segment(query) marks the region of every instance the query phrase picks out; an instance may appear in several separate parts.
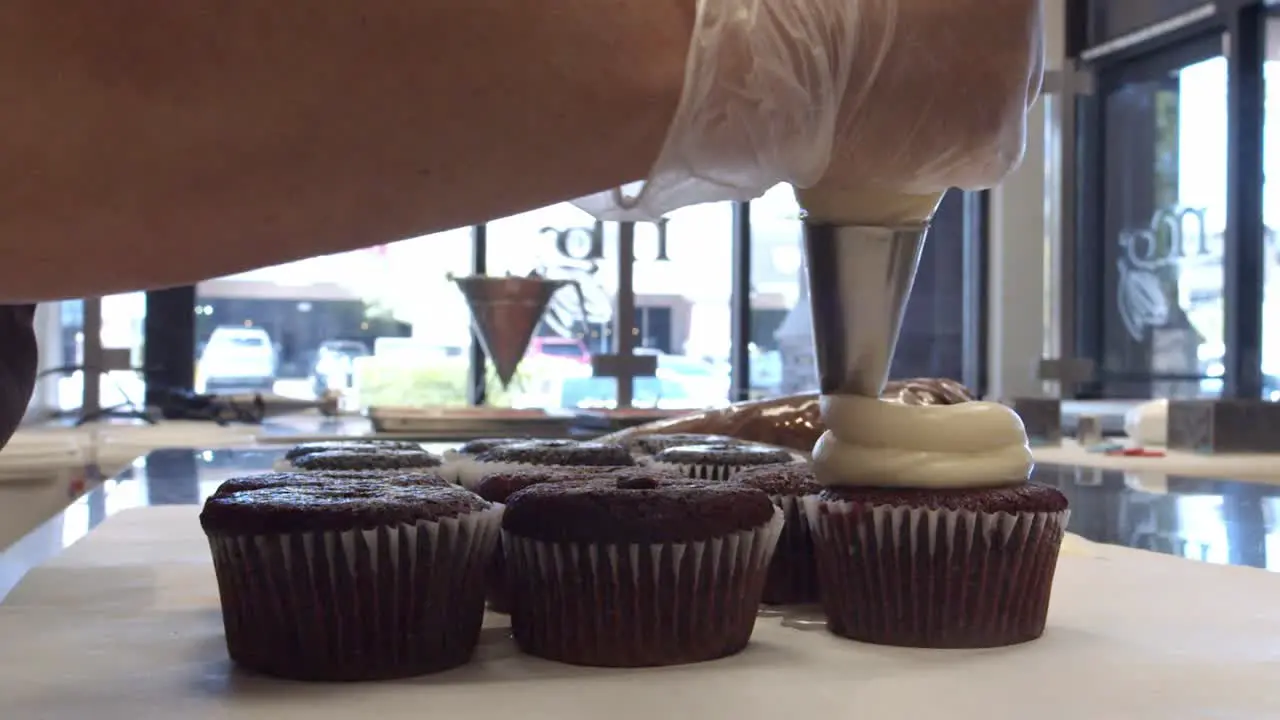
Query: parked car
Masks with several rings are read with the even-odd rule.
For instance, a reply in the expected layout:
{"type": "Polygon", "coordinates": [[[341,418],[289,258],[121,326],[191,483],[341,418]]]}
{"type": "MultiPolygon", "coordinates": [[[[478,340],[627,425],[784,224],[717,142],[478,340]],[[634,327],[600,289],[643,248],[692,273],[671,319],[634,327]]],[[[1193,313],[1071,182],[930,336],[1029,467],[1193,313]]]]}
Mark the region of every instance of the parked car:
{"type": "Polygon", "coordinates": [[[216,328],[205,345],[197,364],[197,390],[210,393],[249,392],[265,392],[273,390],[276,373],[276,352],[265,329],[258,327],[225,326],[216,328]]]}
{"type": "Polygon", "coordinates": [[[582,339],[553,336],[540,336],[532,338],[525,357],[540,355],[568,359],[587,365],[591,365],[591,354],[582,339]]]}
{"type": "MultiPolygon", "coordinates": [[[[671,378],[641,377],[633,380],[633,407],[664,409],[699,409],[703,407],[685,383],[671,378]]],[[[590,409],[609,409],[617,407],[617,387],[615,378],[603,377],[564,378],[561,388],[561,406],[565,408],[590,409]]]]}
{"type": "Polygon", "coordinates": [[[314,364],[311,374],[311,385],[316,396],[320,397],[330,390],[343,390],[353,387],[355,359],[371,355],[369,349],[363,342],[351,340],[330,340],[322,343],[317,350],[314,364]]]}

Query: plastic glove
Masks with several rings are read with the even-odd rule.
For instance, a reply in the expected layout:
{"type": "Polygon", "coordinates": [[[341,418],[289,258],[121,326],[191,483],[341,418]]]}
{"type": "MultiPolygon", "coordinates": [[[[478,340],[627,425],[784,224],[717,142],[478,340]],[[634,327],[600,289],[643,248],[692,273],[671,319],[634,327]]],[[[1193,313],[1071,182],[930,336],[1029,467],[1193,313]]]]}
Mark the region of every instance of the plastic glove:
{"type": "Polygon", "coordinates": [[[752,199],[780,182],[844,193],[933,195],[953,186],[978,189],[999,181],[1020,159],[1024,143],[1026,110],[1038,92],[1042,68],[1041,0],[698,0],[696,25],[687,63],[684,93],[663,148],[646,182],[577,200],[578,206],[606,220],[651,220],[679,207],[703,202],[752,199]]]}

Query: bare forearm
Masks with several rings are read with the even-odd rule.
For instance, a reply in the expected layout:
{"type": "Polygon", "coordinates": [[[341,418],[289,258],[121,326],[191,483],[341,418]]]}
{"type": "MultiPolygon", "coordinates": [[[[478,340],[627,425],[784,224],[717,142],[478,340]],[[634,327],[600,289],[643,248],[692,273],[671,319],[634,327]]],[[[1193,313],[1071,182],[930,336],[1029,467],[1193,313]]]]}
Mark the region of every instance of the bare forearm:
{"type": "Polygon", "coordinates": [[[692,0],[182,0],[160,3],[147,0],[9,0],[0,11],[0,251],[0,301],[33,300],[186,283],[243,269],[400,239],[516,212],[643,177],[658,150],[678,97],[692,17],[692,0]]]}

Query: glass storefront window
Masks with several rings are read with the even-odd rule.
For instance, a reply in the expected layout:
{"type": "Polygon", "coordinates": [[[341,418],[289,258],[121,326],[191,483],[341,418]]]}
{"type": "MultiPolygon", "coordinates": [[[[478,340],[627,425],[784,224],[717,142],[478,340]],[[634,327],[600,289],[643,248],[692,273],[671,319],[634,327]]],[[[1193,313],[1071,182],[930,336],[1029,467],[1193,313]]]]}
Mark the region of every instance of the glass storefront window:
{"type": "Polygon", "coordinates": [[[602,407],[617,393],[611,378],[592,378],[592,355],[611,353],[614,298],[617,291],[617,233],[606,233],[606,226],[567,202],[488,222],[487,229],[487,270],[489,275],[527,275],[534,271],[548,278],[573,281],[581,291],[580,297],[573,287],[563,287],[553,297],[510,386],[505,392],[489,393],[489,404],[531,408],[602,407]]]}
{"type": "Polygon", "coordinates": [[[636,306],[635,334],[637,351],[657,356],[657,378],[636,382],[637,405],[644,387],[641,382],[652,384],[661,395],[659,407],[674,409],[698,409],[723,405],[729,401],[731,322],[733,205],[727,202],[690,206],[673,212],[660,223],[643,223],[636,226],[636,257],[633,282],[636,306]]]}
{"type": "Polygon", "coordinates": [[[196,390],[208,392],[267,391],[308,400],[330,391],[342,392],[348,404],[363,407],[465,405],[468,401],[470,318],[465,301],[447,275],[468,275],[472,265],[469,227],[351,252],[314,258],[207,281],[197,285],[196,318],[196,390]]]}
{"type": "Polygon", "coordinates": [[[74,413],[84,406],[85,372],[94,374],[98,381],[97,405],[101,410],[112,409],[122,412],[139,411],[144,407],[145,384],[141,372],[147,297],[142,291],[105,296],[100,299],[101,323],[99,342],[104,353],[101,357],[112,367],[85,367],[84,300],[67,300],[49,304],[44,311],[53,313],[52,333],[39,326],[41,350],[41,372],[46,373],[51,395],[44,396],[37,390],[40,401],[50,411],[74,413]]]}
{"type": "MultiPolygon", "coordinates": [[[[752,247],[752,394],[759,397],[814,391],[818,385],[812,346],[812,327],[805,286],[801,214],[789,185],[776,186],[751,205],[752,247]]],[[[963,192],[952,191],[945,197],[935,217],[921,260],[913,292],[908,304],[890,375],[895,378],[934,377],[965,378],[964,334],[970,325],[965,315],[965,294],[976,289],[968,286],[976,280],[965,276],[965,205],[963,192]]]]}
{"type": "Polygon", "coordinates": [[[1223,246],[1226,206],[1227,63],[1223,57],[1211,57],[1172,68],[1167,66],[1139,75],[1136,71],[1102,97],[1104,147],[1102,225],[1102,287],[1084,290],[1102,293],[1103,317],[1100,374],[1103,396],[1189,398],[1218,396],[1222,390],[1224,346],[1223,246]]]}
{"type": "Polygon", "coordinates": [[[790,184],[779,184],[751,203],[750,214],[752,235],[751,254],[751,306],[750,391],[752,397],[760,398],[816,390],[818,385],[812,342],[812,328],[803,261],[803,236],[800,211],[790,184]]]}
{"type": "MultiPolygon", "coordinates": [[[[520,407],[607,408],[616,406],[616,380],[592,375],[591,356],[614,352],[614,304],[618,288],[618,225],[600,222],[570,204],[564,203],[489,222],[487,234],[487,265],[490,275],[539,273],[551,278],[575,281],[582,292],[581,299],[572,287],[558,291],[508,392],[489,402],[520,407]]],[[[659,223],[638,223],[635,228],[633,345],[636,353],[657,355],[657,376],[633,380],[633,406],[669,409],[699,408],[723,404],[728,400],[732,206],[726,203],[683,208],[659,223]]]]}
{"type": "Polygon", "coordinates": [[[141,411],[145,405],[145,381],[139,370],[143,364],[144,325],[146,314],[146,295],[143,291],[106,296],[101,299],[102,316],[101,341],[102,347],[108,358],[121,360],[119,365],[128,367],[116,367],[103,374],[100,387],[99,406],[104,409],[118,407],[128,410],[141,411]]]}
{"type": "Polygon", "coordinates": [[[1270,18],[1267,23],[1266,58],[1264,64],[1265,95],[1264,99],[1263,190],[1263,214],[1265,227],[1264,246],[1262,330],[1262,355],[1263,398],[1280,401],[1280,328],[1275,327],[1280,323],[1280,241],[1277,236],[1280,231],[1280,18],[1270,18]]]}

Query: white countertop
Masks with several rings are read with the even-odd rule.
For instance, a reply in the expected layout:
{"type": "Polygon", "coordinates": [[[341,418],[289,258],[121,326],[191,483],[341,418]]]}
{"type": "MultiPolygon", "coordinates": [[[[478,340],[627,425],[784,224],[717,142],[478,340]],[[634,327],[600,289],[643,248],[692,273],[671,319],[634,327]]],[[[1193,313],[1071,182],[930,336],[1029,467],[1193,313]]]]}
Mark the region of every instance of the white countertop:
{"type": "MultiPolygon", "coordinates": [[[[1073,542],[1061,559],[1046,636],[1024,646],[980,651],[939,651],[886,648],[846,641],[819,630],[799,630],[780,617],[761,617],[749,649],[733,658],[684,667],[629,670],[579,668],[530,658],[515,651],[500,617],[490,617],[475,660],[464,668],[416,680],[348,685],[298,684],[251,676],[233,670],[226,659],[213,574],[194,506],[127,510],[45,567],[33,571],[0,608],[0,688],[4,718],[56,720],[237,719],[326,720],[464,717],[581,720],[843,718],[911,718],[1089,720],[1173,720],[1197,718],[1280,718],[1280,654],[1280,575],[1247,569],[1216,566],[1143,552],[1073,542]]],[[[813,617],[799,610],[788,617],[813,617]]]]}
{"type": "Polygon", "coordinates": [[[1034,459],[1039,463],[1082,466],[1140,473],[1156,473],[1199,477],[1240,479],[1258,482],[1280,484],[1280,454],[1202,454],[1162,448],[1149,448],[1166,453],[1164,457],[1142,457],[1111,455],[1088,451],[1073,440],[1067,439],[1059,446],[1042,446],[1033,448],[1034,459]]]}

